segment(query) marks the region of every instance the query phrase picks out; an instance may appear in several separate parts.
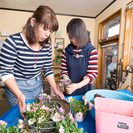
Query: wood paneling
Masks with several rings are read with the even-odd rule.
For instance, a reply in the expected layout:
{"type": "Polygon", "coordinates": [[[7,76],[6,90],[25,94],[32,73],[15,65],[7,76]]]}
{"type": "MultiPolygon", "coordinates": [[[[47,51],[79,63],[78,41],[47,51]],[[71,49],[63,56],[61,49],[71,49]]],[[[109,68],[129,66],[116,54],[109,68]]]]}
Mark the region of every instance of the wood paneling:
{"type": "Polygon", "coordinates": [[[125,70],[127,65],[129,65],[129,52],[130,54],[129,50],[130,46],[129,48],[130,44],[130,35],[131,29],[130,31],[131,27],[131,11],[128,10],[126,14],[125,25],[125,30],[124,34],[125,32],[124,36],[124,40],[123,55],[123,70],[125,70]]]}
{"type": "Polygon", "coordinates": [[[132,73],[131,85],[131,89],[133,92],[133,75],[132,73]]]}

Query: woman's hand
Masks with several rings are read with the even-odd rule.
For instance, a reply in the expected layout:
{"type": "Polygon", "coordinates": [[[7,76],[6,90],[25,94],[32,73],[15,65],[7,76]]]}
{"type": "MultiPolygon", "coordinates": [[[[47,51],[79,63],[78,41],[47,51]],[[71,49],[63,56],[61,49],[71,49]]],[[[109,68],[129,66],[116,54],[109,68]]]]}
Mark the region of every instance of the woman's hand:
{"type": "Polygon", "coordinates": [[[26,105],[25,104],[25,96],[21,93],[17,98],[18,102],[18,106],[20,110],[20,112],[22,116],[23,117],[24,117],[23,110],[23,109],[26,105]]]}
{"type": "Polygon", "coordinates": [[[54,91],[54,93],[57,97],[65,100],[64,94],[60,91],[57,89],[58,90],[54,91]]]}
{"type": "Polygon", "coordinates": [[[79,86],[78,85],[77,83],[72,83],[72,84],[66,87],[66,93],[71,94],[76,90],[77,90],[79,86]]]}

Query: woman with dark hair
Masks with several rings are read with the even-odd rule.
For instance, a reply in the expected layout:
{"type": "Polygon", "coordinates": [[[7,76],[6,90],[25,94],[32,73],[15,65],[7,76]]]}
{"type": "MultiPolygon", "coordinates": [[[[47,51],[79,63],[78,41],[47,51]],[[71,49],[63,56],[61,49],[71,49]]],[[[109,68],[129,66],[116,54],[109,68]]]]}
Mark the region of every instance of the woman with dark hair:
{"type": "Polygon", "coordinates": [[[64,92],[65,97],[66,96],[79,95],[84,95],[87,91],[91,90],[91,84],[98,74],[97,66],[98,62],[98,57],[96,48],[90,43],[86,26],[83,20],[82,19],[74,18],[68,23],[67,28],[67,32],[69,37],[70,43],[63,51],[62,54],[62,59],[61,74],[61,78],[65,79],[66,78],[71,79],[72,83],[68,86],[66,88],[66,92],[64,92]]]}
{"type": "Polygon", "coordinates": [[[53,91],[56,96],[64,99],[64,97],[63,93],[58,90],[56,84],[54,80],[54,77],[52,69],[52,48],[50,44],[51,39],[50,38],[50,34],[53,32],[58,30],[58,22],[56,16],[54,12],[50,7],[41,5],[34,11],[33,16],[29,18],[25,26],[24,27],[22,32],[11,35],[7,38],[1,50],[0,61],[0,75],[2,80],[5,84],[5,93],[7,100],[7,102],[10,107],[11,108],[18,103],[18,106],[20,110],[21,115],[23,116],[22,110],[25,105],[25,99],[35,99],[41,93],[43,93],[43,82],[41,78],[41,70],[43,67],[43,71],[44,75],[47,79],[53,91]]]}

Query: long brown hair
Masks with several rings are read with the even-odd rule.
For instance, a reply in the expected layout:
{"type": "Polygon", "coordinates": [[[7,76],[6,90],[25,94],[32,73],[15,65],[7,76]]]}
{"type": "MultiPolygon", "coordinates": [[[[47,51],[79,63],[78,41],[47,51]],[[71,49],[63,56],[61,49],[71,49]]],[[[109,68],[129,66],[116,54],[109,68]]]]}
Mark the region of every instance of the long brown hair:
{"type": "MultiPolygon", "coordinates": [[[[26,37],[28,41],[29,44],[33,44],[37,42],[36,36],[35,32],[38,27],[40,24],[44,25],[44,29],[47,28],[51,29],[53,32],[58,30],[58,22],[56,16],[54,12],[50,7],[43,5],[42,5],[38,7],[34,12],[32,16],[33,17],[30,17],[27,21],[26,25],[24,26],[23,31],[27,32],[26,33],[26,37]],[[31,18],[35,18],[35,23],[33,27],[31,25],[31,18]]],[[[50,35],[44,42],[40,43],[43,47],[44,46],[50,42],[51,42],[51,40],[50,35]]]]}
{"type": "Polygon", "coordinates": [[[83,20],[78,18],[75,18],[71,20],[68,24],[66,29],[70,36],[78,41],[78,45],[76,49],[80,49],[84,47],[84,46],[88,44],[89,40],[89,39],[87,31],[86,26],[83,20]]]}

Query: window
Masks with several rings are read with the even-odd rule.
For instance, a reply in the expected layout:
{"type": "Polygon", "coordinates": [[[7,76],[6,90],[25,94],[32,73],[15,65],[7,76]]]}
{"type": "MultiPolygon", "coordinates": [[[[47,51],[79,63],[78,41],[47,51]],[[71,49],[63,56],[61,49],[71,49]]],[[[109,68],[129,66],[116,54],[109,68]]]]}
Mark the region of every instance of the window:
{"type": "MultiPolygon", "coordinates": [[[[119,10],[113,14],[109,17],[99,24],[99,35],[98,52],[98,58],[99,56],[98,63],[98,76],[96,81],[97,83],[97,88],[110,88],[109,83],[109,79],[113,80],[115,83],[117,82],[116,71],[119,61],[118,60],[119,50],[118,52],[119,46],[119,39],[120,23],[120,19],[121,9],[119,10]]],[[[115,87],[117,87],[116,84],[115,87]]]]}
{"type": "Polygon", "coordinates": [[[120,16],[117,17],[103,25],[103,39],[114,36],[115,35],[119,34],[120,20],[120,16]]]}

